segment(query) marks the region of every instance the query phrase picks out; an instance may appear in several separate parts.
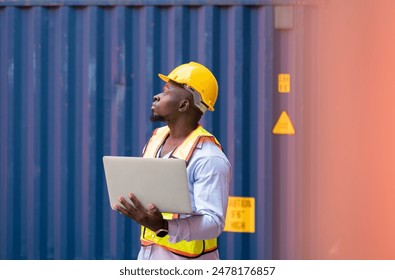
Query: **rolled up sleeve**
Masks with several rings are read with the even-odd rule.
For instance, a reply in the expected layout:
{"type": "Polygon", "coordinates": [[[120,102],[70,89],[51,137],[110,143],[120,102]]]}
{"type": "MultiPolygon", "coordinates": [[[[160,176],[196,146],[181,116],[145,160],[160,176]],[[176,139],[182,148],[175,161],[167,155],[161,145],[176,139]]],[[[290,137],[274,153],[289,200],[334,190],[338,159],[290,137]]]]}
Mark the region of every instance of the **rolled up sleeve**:
{"type": "Polygon", "coordinates": [[[225,224],[225,220],[229,191],[231,176],[231,168],[230,164],[226,159],[219,156],[213,156],[209,157],[203,157],[189,164],[190,171],[188,175],[190,187],[192,204],[193,210],[200,215],[196,215],[169,221],[169,241],[175,243],[184,240],[188,241],[195,240],[205,240],[218,237],[222,232],[225,224]]]}

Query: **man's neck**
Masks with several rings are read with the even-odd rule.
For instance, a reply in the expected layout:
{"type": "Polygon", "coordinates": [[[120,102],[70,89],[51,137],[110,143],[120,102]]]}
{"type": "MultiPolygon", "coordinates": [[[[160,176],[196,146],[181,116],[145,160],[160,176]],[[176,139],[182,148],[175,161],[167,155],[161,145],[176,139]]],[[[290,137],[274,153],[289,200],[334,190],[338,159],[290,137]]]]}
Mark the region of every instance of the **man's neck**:
{"type": "Polygon", "coordinates": [[[168,124],[170,131],[170,135],[169,137],[174,140],[183,140],[193,131],[198,127],[198,124],[172,124],[168,123],[168,124]]]}

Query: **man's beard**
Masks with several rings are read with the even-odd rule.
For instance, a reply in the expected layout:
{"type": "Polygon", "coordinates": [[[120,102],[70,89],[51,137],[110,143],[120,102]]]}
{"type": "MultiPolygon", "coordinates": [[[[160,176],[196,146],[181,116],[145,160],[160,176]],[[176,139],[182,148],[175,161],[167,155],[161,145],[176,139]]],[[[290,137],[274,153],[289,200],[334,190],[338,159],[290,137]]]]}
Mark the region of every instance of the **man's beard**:
{"type": "Polygon", "coordinates": [[[150,117],[151,122],[166,122],[165,118],[164,117],[160,115],[155,115],[153,112],[150,117]]]}

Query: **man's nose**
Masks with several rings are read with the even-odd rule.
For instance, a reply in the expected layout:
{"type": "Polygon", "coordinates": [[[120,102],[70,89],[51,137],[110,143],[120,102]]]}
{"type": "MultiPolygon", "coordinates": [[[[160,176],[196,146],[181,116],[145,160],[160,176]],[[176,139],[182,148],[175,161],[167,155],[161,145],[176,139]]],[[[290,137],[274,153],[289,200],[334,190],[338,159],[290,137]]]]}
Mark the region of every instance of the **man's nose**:
{"type": "Polygon", "coordinates": [[[160,100],[160,96],[164,93],[161,92],[161,93],[156,94],[153,98],[154,101],[158,102],[160,100]]]}

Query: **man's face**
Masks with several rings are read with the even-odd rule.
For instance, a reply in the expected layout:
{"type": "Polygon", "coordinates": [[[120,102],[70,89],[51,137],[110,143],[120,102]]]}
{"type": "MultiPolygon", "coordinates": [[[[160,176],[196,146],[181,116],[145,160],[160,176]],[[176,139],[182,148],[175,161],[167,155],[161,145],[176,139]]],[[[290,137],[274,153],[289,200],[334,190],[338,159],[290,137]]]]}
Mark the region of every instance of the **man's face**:
{"type": "Polygon", "coordinates": [[[154,96],[154,101],[151,108],[152,112],[151,118],[150,118],[152,122],[161,121],[167,122],[177,117],[180,113],[179,109],[183,100],[187,98],[186,94],[187,94],[185,90],[173,82],[169,81],[165,85],[162,92],[154,96]]]}

